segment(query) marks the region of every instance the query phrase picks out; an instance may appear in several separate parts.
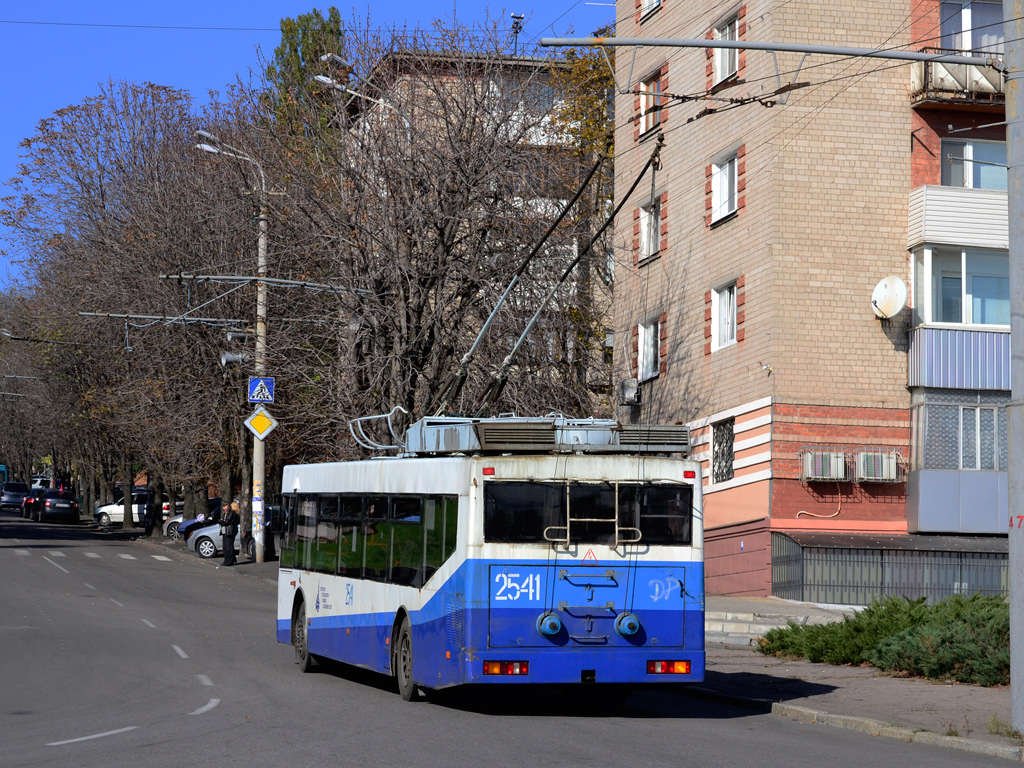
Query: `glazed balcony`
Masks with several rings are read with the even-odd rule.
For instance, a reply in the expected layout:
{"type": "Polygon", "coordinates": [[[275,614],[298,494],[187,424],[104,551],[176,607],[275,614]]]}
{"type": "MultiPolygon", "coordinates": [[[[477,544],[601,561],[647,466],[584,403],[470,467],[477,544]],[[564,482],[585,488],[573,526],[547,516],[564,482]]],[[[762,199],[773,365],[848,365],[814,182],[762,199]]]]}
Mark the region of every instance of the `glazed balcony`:
{"type": "MultiPolygon", "coordinates": [[[[1002,63],[1001,54],[992,54],[991,59],[996,66],[982,66],[967,64],[955,64],[935,62],[912,62],[911,100],[914,107],[953,107],[960,106],[973,108],[996,107],[1003,108],[1005,104],[1005,75],[996,67],[1002,63]]],[[[921,52],[951,55],[972,55],[968,52],[934,48],[924,48],[921,52]]]]}

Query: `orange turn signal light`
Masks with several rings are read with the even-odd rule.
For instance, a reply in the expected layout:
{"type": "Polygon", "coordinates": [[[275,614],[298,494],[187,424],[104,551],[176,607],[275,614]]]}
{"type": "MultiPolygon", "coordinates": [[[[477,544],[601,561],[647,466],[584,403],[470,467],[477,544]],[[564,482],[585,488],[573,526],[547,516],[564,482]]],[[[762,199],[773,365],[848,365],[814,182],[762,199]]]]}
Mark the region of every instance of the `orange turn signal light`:
{"type": "Polygon", "coordinates": [[[647,661],[647,674],[690,674],[691,668],[691,661],[647,661]]]}
{"type": "Polygon", "coordinates": [[[483,665],[483,673],[486,675],[528,675],[529,671],[529,662],[525,661],[486,661],[483,665]]]}

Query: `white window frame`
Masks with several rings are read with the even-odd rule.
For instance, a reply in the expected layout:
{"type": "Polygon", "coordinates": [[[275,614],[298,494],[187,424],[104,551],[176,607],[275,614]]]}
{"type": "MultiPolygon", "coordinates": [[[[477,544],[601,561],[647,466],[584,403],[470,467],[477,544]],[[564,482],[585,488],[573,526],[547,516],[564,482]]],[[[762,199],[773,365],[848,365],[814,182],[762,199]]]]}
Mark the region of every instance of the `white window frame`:
{"type": "Polygon", "coordinates": [[[661,70],[656,74],[643,80],[640,86],[640,110],[641,120],[640,133],[643,134],[658,127],[661,122],[661,108],[663,108],[663,95],[661,89],[661,70]]]}
{"type": "Polygon", "coordinates": [[[1009,324],[984,323],[975,322],[974,307],[973,279],[977,277],[990,277],[1008,281],[1009,252],[998,249],[973,249],[944,246],[925,246],[915,252],[911,261],[913,272],[915,322],[923,325],[950,328],[1009,329],[1009,324]],[[941,321],[941,280],[942,274],[953,274],[948,271],[949,260],[937,258],[936,251],[947,253],[957,259],[959,266],[957,274],[960,281],[960,321],[941,321]],[[997,260],[1001,261],[1005,256],[1007,272],[993,268],[997,260]]]}
{"type": "Polygon", "coordinates": [[[660,373],[660,350],[661,322],[658,318],[638,324],[638,380],[645,381],[658,377],[660,373]]]}
{"type": "MultiPolygon", "coordinates": [[[[1002,3],[991,0],[940,0],[939,8],[940,18],[940,45],[945,48],[963,51],[976,51],[983,54],[1003,54],[1005,46],[1005,30],[1001,29],[999,39],[996,44],[977,49],[973,45],[973,34],[975,30],[972,7],[983,5],[999,5],[1002,10],[1002,3]],[[948,21],[944,6],[959,5],[961,9],[959,15],[960,26],[959,41],[953,41],[947,47],[943,38],[950,34],[942,31],[943,22],[948,21]]],[[[1004,19],[1004,13],[999,13],[999,19],[1004,19]]]]}
{"type": "Polygon", "coordinates": [[[660,194],[641,206],[640,211],[640,227],[639,260],[643,261],[653,257],[660,251],[661,229],[661,213],[660,194]]]}
{"type": "Polygon", "coordinates": [[[737,309],[736,301],[738,293],[736,280],[728,284],[712,290],[711,349],[714,351],[737,343],[736,327],[737,309]]]}
{"type": "Polygon", "coordinates": [[[959,469],[965,471],[999,471],[999,408],[990,406],[972,405],[970,406],[961,406],[959,410],[959,421],[957,426],[959,439],[959,469]],[[992,445],[991,468],[982,468],[981,444],[981,414],[983,410],[991,413],[993,434],[992,435],[992,445]],[[973,411],[974,431],[973,447],[974,455],[974,466],[967,466],[964,461],[965,457],[964,450],[965,446],[964,421],[968,411],[973,411]]]}
{"type": "MultiPolygon", "coordinates": [[[[738,73],[738,58],[739,50],[734,48],[714,48],[713,83],[715,85],[738,73]]],[[[714,27],[712,35],[714,40],[731,41],[738,41],[739,20],[737,16],[733,16],[721,24],[714,27]]]]}
{"type": "Polygon", "coordinates": [[[661,0],[642,0],[641,7],[641,19],[642,19],[654,11],[661,7],[661,0]]]}
{"type": "Polygon", "coordinates": [[[737,191],[738,183],[738,158],[737,151],[735,150],[712,161],[712,206],[711,221],[714,222],[724,218],[736,212],[738,195],[737,191]]]}

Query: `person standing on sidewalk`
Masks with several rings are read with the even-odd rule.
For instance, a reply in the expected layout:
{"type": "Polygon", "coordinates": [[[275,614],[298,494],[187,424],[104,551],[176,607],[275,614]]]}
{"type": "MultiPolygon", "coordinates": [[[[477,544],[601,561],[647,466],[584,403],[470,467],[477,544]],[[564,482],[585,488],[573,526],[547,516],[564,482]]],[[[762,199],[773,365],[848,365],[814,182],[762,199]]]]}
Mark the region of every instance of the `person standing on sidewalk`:
{"type": "Polygon", "coordinates": [[[234,544],[235,538],[238,532],[239,519],[239,505],[237,501],[231,502],[221,520],[221,529],[223,553],[224,558],[223,563],[224,566],[232,566],[236,563],[234,544]]]}

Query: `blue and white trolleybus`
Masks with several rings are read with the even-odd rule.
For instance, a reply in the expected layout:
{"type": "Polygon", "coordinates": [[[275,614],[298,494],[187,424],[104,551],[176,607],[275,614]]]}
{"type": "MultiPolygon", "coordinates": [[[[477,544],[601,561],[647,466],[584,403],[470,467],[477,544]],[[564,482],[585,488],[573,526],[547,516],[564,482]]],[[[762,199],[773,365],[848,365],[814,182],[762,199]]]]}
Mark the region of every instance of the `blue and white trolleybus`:
{"type": "Polygon", "coordinates": [[[681,426],[621,425],[613,420],[549,418],[426,418],[412,425],[401,456],[347,462],[286,466],[282,486],[286,520],[281,542],[276,639],[294,646],[301,670],[309,671],[321,657],[393,675],[404,699],[412,698],[417,688],[436,689],[472,684],[697,682],[703,680],[705,665],[701,471],[699,463],[686,458],[690,433],[681,426]]]}

